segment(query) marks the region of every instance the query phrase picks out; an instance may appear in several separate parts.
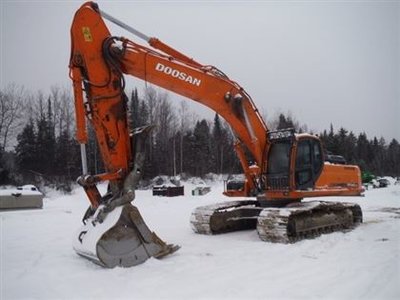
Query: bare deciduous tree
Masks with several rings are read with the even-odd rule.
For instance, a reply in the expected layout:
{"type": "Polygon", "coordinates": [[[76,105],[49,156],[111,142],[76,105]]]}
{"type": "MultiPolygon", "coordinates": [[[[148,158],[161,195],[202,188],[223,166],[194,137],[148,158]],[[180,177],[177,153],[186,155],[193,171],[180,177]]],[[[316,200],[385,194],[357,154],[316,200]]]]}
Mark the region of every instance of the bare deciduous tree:
{"type": "Polygon", "coordinates": [[[55,128],[56,135],[60,135],[64,131],[68,132],[68,134],[71,134],[71,125],[73,124],[74,112],[73,102],[72,97],[70,90],[56,86],[52,86],[51,89],[50,98],[52,102],[53,112],[53,118],[52,122],[55,128]]]}
{"type": "Polygon", "coordinates": [[[183,144],[183,139],[184,133],[188,131],[189,129],[188,105],[187,102],[186,102],[182,100],[180,103],[179,111],[180,123],[180,173],[184,172],[183,171],[183,144]]]}
{"type": "Polygon", "coordinates": [[[23,118],[22,118],[26,101],[28,94],[23,86],[19,86],[15,84],[10,84],[2,91],[0,91],[0,139],[1,137],[0,145],[4,150],[12,146],[11,144],[16,137],[20,128],[23,124],[23,118]]]}

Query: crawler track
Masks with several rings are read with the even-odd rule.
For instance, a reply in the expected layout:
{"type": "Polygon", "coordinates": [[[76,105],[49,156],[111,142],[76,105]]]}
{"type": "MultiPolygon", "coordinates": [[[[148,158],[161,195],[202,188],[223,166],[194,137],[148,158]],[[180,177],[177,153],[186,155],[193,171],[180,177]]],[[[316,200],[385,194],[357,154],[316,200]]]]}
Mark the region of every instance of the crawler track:
{"type": "Polygon", "coordinates": [[[262,209],[258,205],[258,201],[252,200],[245,200],[243,201],[233,201],[204,206],[196,208],[192,213],[190,221],[193,229],[196,233],[209,235],[247,229],[254,229],[256,226],[258,216],[262,209]]]}
{"type": "Polygon", "coordinates": [[[335,202],[325,202],[313,201],[286,208],[269,208],[265,209],[260,213],[257,224],[257,229],[260,239],[264,241],[283,243],[292,243],[303,239],[314,238],[322,234],[331,232],[348,230],[353,228],[362,222],[362,211],[358,204],[335,202]]]}
{"type": "Polygon", "coordinates": [[[234,201],[205,206],[196,208],[191,217],[191,224],[195,232],[201,234],[216,234],[247,229],[257,229],[260,239],[264,241],[282,243],[291,243],[308,238],[313,238],[322,234],[331,232],[348,230],[353,228],[362,222],[362,211],[358,204],[335,202],[324,202],[316,201],[293,204],[283,208],[264,208],[260,206],[258,201],[246,200],[244,201],[234,201]]]}

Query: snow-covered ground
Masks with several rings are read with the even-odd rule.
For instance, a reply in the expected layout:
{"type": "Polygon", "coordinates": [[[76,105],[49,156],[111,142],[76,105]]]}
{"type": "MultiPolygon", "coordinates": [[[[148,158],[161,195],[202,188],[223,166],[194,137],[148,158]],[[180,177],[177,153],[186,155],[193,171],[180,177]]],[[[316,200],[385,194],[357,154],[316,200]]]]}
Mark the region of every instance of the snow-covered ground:
{"type": "Polygon", "coordinates": [[[75,189],[71,195],[64,195],[54,192],[48,193],[42,210],[5,211],[0,213],[0,244],[1,258],[0,299],[212,299],[400,299],[400,185],[391,185],[387,188],[367,190],[365,197],[330,198],[339,201],[355,202],[361,205],[364,215],[364,223],[351,232],[324,235],[318,238],[287,245],[267,243],[259,240],[256,231],[245,231],[214,236],[204,236],[193,233],[189,221],[192,210],[198,206],[229,200],[221,194],[223,187],[222,182],[212,184],[212,191],[204,196],[191,196],[192,185],[185,184],[185,196],[171,198],[153,197],[150,190],[137,192],[136,204],[150,228],[168,243],[174,243],[183,246],[178,252],[161,260],[151,259],[141,265],[131,268],[104,269],[78,256],[72,249],[72,240],[89,202],[81,188],[75,189]]]}

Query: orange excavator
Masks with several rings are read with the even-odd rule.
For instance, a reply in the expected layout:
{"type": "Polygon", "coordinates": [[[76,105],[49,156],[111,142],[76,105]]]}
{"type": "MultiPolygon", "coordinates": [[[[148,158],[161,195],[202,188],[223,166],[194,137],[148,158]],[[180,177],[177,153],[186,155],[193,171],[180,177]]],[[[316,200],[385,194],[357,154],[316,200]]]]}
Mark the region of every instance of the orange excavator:
{"type": "Polygon", "coordinates": [[[223,117],[231,127],[236,139],[235,149],[241,163],[246,180],[241,190],[225,190],[227,196],[251,196],[253,200],[237,200],[196,208],[191,217],[191,225],[196,233],[213,234],[243,229],[256,228],[262,241],[291,243],[301,239],[313,237],[328,232],[351,229],[362,221],[362,211],[358,205],[344,202],[312,201],[300,201],[307,197],[360,195],[363,191],[360,173],[358,166],[325,163],[323,148],[318,137],[308,134],[296,134],[292,129],[273,131],[268,129],[251,98],[241,86],[215,67],[202,64],[169,46],[156,38],[151,38],[104,12],[93,2],[86,2],[76,11],[71,28],[70,76],[73,82],[77,129],[76,137],[81,146],[83,176],[78,177],[78,182],[84,189],[91,204],[83,218],[83,225],[79,230],[73,245],[77,253],[105,267],[121,266],[126,267],[137,265],[152,257],[161,258],[178,250],[179,246],[166,243],[147,227],[137,208],[131,204],[135,197],[135,188],[141,176],[145,154],[144,143],[153,126],[129,128],[127,98],[124,92],[125,85],[124,74],[131,75],[205,105],[223,117]],[[105,174],[88,174],[85,145],[87,141],[86,120],[93,126],[106,170],[105,174]],[[111,35],[103,19],[119,25],[149,44],[144,46],[128,39],[111,35]],[[98,189],[97,183],[109,181],[107,192],[102,196],[98,189]]]}

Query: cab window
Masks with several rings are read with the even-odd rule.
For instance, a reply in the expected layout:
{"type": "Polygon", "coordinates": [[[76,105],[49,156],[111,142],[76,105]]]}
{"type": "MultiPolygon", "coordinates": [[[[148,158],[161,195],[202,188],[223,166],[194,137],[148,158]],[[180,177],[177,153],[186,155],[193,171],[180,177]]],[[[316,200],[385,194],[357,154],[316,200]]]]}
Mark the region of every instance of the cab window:
{"type": "Polygon", "coordinates": [[[305,189],[312,188],[317,180],[323,165],[321,148],[319,143],[316,140],[310,139],[299,140],[297,147],[295,177],[296,187],[299,189],[305,189]]]}
{"type": "Polygon", "coordinates": [[[268,167],[268,174],[274,174],[287,173],[289,172],[290,162],[290,154],[291,144],[289,143],[277,143],[272,145],[271,144],[271,148],[269,152],[268,167]]]}

